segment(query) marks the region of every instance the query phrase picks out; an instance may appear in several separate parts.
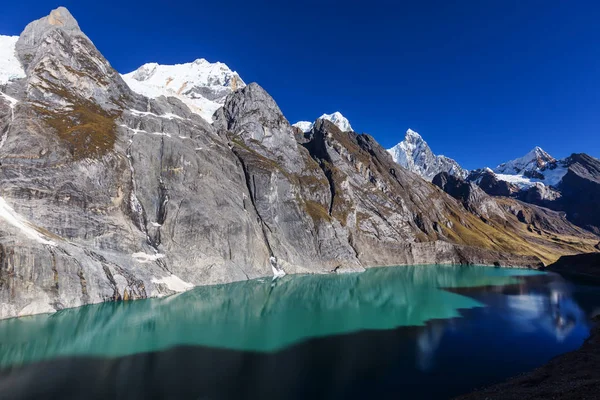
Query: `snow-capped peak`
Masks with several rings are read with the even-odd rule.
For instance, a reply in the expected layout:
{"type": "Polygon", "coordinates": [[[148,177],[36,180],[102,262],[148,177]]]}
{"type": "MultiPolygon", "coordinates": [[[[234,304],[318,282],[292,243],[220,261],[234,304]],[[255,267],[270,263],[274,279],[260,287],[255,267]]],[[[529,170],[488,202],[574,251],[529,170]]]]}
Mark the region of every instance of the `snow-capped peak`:
{"type": "Polygon", "coordinates": [[[293,126],[299,128],[301,131],[305,133],[310,131],[313,127],[314,125],[315,124],[307,121],[299,121],[292,125],[293,126]]]}
{"type": "Polygon", "coordinates": [[[539,147],[537,146],[524,156],[499,165],[499,166],[494,169],[494,172],[504,174],[522,174],[528,171],[535,171],[539,169],[543,169],[551,165],[556,163],[556,159],[539,147]]]}
{"type": "Polygon", "coordinates": [[[330,121],[336,125],[340,130],[344,132],[353,131],[353,130],[347,118],[344,117],[341,113],[336,111],[337,112],[335,112],[331,114],[324,114],[318,119],[324,119],[330,121]]]}
{"type": "Polygon", "coordinates": [[[541,184],[553,186],[558,185],[568,170],[563,159],[558,161],[540,147],[536,146],[524,156],[499,165],[493,171],[496,175],[497,179],[506,181],[517,185],[522,188],[527,188],[532,186],[541,184]]]}
{"type": "Polygon", "coordinates": [[[20,62],[17,58],[15,52],[16,43],[19,38],[18,36],[6,36],[0,35],[0,84],[6,84],[13,80],[23,78],[26,76],[23,68],[20,62]]]}
{"type": "Polygon", "coordinates": [[[442,155],[435,155],[422,137],[415,131],[408,129],[405,135],[404,140],[392,148],[388,150],[394,161],[409,170],[418,174],[426,180],[431,181],[435,175],[441,172],[446,172],[452,175],[462,178],[466,177],[467,171],[461,168],[459,164],[454,160],[442,155]]]}
{"type": "Polygon", "coordinates": [[[409,128],[406,132],[405,139],[403,140],[418,141],[422,141],[423,140],[420,134],[413,130],[409,128]]]}
{"type": "Polygon", "coordinates": [[[226,64],[218,62],[212,63],[202,58],[189,63],[170,65],[162,65],[155,63],[146,63],[136,70],[121,76],[132,90],[148,97],[155,98],[163,95],[177,97],[189,106],[191,110],[199,114],[206,120],[211,123],[214,112],[223,105],[226,96],[233,91],[247,86],[236,72],[231,70],[226,64]]]}
{"type": "MultiPolygon", "coordinates": [[[[338,127],[341,131],[346,132],[354,131],[348,119],[343,116],[340,112],[335,112],[331,114],[324,114],[320,116],[317,120],[322,119],[328,120],[338,127]]],[[[304,132],[308,132],[313,129],[314,123],[306,121],[299,121],[292,125],[300,129],[304,132]]]]}

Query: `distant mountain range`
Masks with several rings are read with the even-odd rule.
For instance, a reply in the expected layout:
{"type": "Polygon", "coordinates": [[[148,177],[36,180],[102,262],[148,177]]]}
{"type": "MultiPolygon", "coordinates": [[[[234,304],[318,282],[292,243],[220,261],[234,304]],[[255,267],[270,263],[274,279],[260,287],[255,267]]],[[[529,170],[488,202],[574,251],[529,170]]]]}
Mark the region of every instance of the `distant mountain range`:
{"type": "Polygon", "coordinates": [[[600,233],[600,195],[600,160],[585,154],[574,154],[564,159],[557,160],[541,148],[537,146],[523,156],[501,164],[493,169],[487,167],[471,171],[465,170],[454,160],[441,155],[435,155],[420,135],[409,129],[403,141],[389,150],[395,162],[431,182],[439,174],[446,174],[478,185],[488,194],[494,196],[510,196],[529,203],[543,206],[553,210],[565,212],[568,218],[574,223],[596,233],[600,233]]]}

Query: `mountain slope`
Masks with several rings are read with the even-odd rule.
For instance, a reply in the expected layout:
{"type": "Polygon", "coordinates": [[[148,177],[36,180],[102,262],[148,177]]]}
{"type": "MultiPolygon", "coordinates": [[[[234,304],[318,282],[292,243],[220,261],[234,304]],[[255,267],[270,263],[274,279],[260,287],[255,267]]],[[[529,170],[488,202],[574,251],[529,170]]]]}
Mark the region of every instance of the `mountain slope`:
{"type": "Polygon", "coordinates": [[[360,271],[369,266],[417,263],[475,263],[534,266],[563,254],[592,251],[599,238],[584,235],[565,241],[528,231],[529,222],[513,217],[505,224],[496,199],[486,200],[489,220],[498,213],[499,222],[489,223],[446,193],[394,163],[390,155],[370,136],[342,131],[327,119],[319,119],[308,133],[300,135],[288,122],[273,99],[257,84],[228,89],[211,125],[177,96],[149,98],[133,91],[81,31],[68,10],[60,8],[28,26],[15,44],[15,55],[26,75],[0,86],[0,293],[0,318],[31,314],[112,300],[128,300],[179,293],[194,286],[300,272],[360,271]]]}
{"type": "Polygon", "coordinates": [[[441,172],[445,172],[458,177],[465,178],[467,173],[456,161],[442,155],[435,155],[428,145],[418,133],[408,128],[404,140],[392,148],[388,150],[395,162],[408,170],[416,173],[425,179],[431,181],[435,175],[441,172]]]}

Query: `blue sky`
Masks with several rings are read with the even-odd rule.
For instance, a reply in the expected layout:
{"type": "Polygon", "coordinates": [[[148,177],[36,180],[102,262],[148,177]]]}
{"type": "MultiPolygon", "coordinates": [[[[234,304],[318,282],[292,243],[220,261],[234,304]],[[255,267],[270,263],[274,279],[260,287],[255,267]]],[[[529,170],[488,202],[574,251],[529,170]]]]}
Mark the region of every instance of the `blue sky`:
{"type": "Polygon", "coordinates": [[[573,152],[585,152],[600,158],[600,2],[514,0],[414,1],[213,1],[64,1],[34,1],[5,3],[0,17],[0,34],[19,34],[28,22],[48,14],[51,9],[61,5],[68,7],[86,33],[117,70],[126,73],[147,62],[172,63],[188,62],[198,58],[225,62],[247,82],[256,81],[274,97],[290,122],[313,119],[326,112],[340,111],[350,120],[355,130],[372,134],[384,147],[390,147],[402,139],[405,130],[409,127],[421,133],[435,152],[455,158],[466,168],[490,166],[518,157],[538,145],[556,157],[564,157],[573,152]]]}

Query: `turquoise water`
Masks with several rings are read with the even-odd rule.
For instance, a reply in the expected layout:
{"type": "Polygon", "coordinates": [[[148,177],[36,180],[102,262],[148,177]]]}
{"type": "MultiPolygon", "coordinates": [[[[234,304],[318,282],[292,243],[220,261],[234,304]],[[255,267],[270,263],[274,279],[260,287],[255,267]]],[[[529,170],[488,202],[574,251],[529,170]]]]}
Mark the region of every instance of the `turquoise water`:
{"type": "Polygon", "coordinates": [[[5,367],[61,357],[78,356],[118,357],[167,349],[182,345],[271,353],[310,339],[370,330],[388,330],[405,326],[423,326],[427,321],[460,317],[459,310],[484,307],[479,300],[444,289],[511,285],[519,282],[519,277],[540,275],[536,271],[472,266],[430,266],[379,267],[359,274],[315,276],[287,276],[273,282],[267,279],[198,288],[182,294],[165,298],[95,305],[62,311],[52,315],[43,315],[0,321],[0,366],[5,367]]]}

